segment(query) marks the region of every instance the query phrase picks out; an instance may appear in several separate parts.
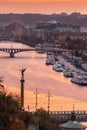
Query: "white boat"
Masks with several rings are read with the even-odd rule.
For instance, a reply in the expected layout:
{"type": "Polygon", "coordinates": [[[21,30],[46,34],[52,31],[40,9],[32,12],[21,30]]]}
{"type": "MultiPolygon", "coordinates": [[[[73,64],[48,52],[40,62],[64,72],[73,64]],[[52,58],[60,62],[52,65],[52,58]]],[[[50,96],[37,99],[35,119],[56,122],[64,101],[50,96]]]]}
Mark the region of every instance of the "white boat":
{"type": "Polygon", "coordinates": [[[69,70],[64,70],[63,73],[64,76],[67,77],[73,77],[73,73],[69,70]]]}
{"type": "Polygon", "coordinates": [[[52,60],[50,61],[51,65],[54,65],[55,61],[54,59],[50,59],[52,60]]]}
{"type": "Polygon", "coordinates": [[[66,65],[63,65],[64,69],[68,70],[70,68],[66,65]]]}
{"type": "Polygon", "coordinates": [[[38,44],[34,47],[37,49],[41,49],[42,45],[41,47],[41,44],[38,44]]]}
{"type": "Polygon", "coordinates": [[[55,61],[52,57],[52,60],[51,58],[47,58],[46,63],[46,65],[54,65],[55,61]]]}
{"type": "Polygon", "coordinates": [[[82,75],[76,75],[78,76],[74,76],[71,80],[71,82],[75,83],[79,85],[87,85],[87,77],[86,77],[82,75]]]}
{"type": "Polygon", "coordinates": [[[43,49],[43,48],[41,44],[37,44],[35,47],[37,52],[42,54],[46,52],[45,51],[41,49],[43,49]],[[42,50],[37,50],[40,49],[42,50]]]}
{"type": "Polygon", "coordinates": [[[53,66],[53,70],[57,71],[58,72],[63,72],[64,70],[63,66],[60,64],[56,64],[58,65],[53,66]]]}
{"type": "Polygon", "coordinates": [[[48,58],[46,61],[46,65],[50,65],[50,60],[48,58]]]}

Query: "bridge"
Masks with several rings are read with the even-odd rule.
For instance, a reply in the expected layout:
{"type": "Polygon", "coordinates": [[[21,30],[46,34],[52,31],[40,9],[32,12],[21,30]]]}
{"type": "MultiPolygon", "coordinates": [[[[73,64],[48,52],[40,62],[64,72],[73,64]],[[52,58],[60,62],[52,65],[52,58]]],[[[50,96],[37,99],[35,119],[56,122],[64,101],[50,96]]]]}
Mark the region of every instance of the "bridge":
{"type": "MultiPolygon", "coordinates": [[[[6,52],[10,54],[10,58],[14,58],[14,56],[16,53],[19,53],[19,52],[24,52],[24,51],[36,51],[36,52],[39,52],[40,51],[41,52],[41,51],[47,52],[50,51],[56,54],[56,53],[61,53],[68,50],[63,49],[59,49],[59,48],[50,48],[49,46],[48,48],[40,48],[40,49],[36,49],[36,48],[30,48],[30,49],[27,49],[25,48],[25,49],[20,49],[20,48],[0,48],[0,51],[6,52]]],[[[69,50],[68,51],[69,51],[69,50]]]]}
{"type": "MultiPolygon", "coordinates": [[[[65,122],[71,119],[71,112],[73,111],[53,111],[51,112],[50,113],[50,117],[55,118],[53,119],[58,119],[60,121],[65,122]]],[[[83,121],[81,122],[85,121],[84,122],[86,121],[87,123],[87,110],[77,110],[76,112],[75,110],[77,121],[83,121]]]]}
{"type": "Polygon", "coordinates": [[[17,53],[25,51],[35,51],[35,49],[25,49],[13,48],[15,49],[11,48],[0,48],[0,51],[6,52],[10,54],[10,58],[14,58],[14,55],[17,53]]]}

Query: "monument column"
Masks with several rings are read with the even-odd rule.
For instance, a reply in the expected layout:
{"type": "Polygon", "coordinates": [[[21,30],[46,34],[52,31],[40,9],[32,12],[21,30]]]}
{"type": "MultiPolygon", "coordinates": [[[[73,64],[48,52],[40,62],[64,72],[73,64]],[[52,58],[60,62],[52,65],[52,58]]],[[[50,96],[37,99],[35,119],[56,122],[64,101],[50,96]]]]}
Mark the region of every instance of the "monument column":
{"type": "Polygon", "coordinates": [[[19,70],[21,71],[21,81],[20,79],[21,85],[21,109],[24,109],[24,81],[25,83],[24,77],[24,73],[26,69],[21,68],[23,69],[19,70]]]}

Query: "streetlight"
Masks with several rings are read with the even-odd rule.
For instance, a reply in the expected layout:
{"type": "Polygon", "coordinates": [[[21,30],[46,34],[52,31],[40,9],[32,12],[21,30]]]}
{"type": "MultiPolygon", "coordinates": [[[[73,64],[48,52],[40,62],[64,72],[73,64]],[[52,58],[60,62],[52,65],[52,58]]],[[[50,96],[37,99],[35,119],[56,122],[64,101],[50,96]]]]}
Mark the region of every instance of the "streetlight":
{"type": "Polygon", "coordinates": [[[34,94],[35,96],[36,103],[35,104],[36,110],[37,112],[38,104],[38,95],[39,93],[37,87],[36,90],[34,94]]]}
{"type": "Polygon", "coordinates": [[[46,96],[48,100],[48,115],[50,112],[50,98],[52,98],[52,94],[51,96],[50,91],[48,91],[48,95],[46,96]]]}

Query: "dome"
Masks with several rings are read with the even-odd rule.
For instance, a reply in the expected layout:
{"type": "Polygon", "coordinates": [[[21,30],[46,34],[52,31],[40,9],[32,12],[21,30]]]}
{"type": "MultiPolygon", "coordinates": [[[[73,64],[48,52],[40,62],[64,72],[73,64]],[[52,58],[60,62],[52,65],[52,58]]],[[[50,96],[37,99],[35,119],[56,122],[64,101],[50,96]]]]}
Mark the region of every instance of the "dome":
{"type": "Polygon", "coordinates": [[[61,125],[60,126],[60,127],[67,128],[75,129],[75,128],[79,129],[77,128],[83,128],[87,127],[81,124],[77,121],[68,121],[68,122],[61,125]]]}
{"type": "Polygon", "coordinates": [[[57,21],[56,20],[52,20],[47,22],[47,23],[53,24],[57,24],[57,21]]]}

